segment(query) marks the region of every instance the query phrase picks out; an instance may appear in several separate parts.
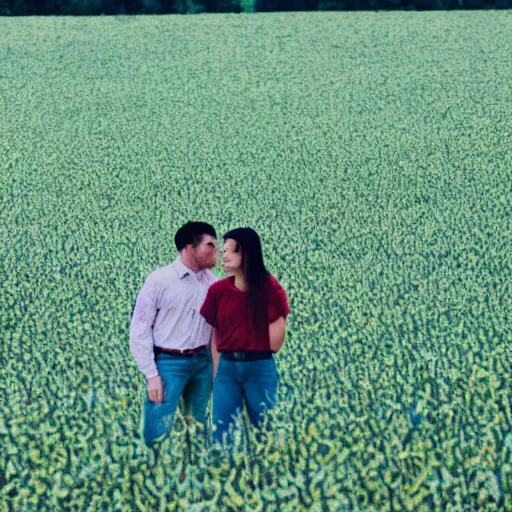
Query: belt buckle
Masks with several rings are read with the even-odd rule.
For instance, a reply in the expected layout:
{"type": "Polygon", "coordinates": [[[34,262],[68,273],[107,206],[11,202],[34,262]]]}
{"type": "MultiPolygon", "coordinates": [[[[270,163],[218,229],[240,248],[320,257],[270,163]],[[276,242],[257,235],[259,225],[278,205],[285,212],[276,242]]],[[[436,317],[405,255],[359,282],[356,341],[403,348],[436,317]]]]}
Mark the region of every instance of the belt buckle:
{"type": "Polygon", "coordinates": [[[245,358],[245,354],[241,352],[237,351],[236,350],[233,354],[234,359],[237,360],[244,360],[245,358]]]}

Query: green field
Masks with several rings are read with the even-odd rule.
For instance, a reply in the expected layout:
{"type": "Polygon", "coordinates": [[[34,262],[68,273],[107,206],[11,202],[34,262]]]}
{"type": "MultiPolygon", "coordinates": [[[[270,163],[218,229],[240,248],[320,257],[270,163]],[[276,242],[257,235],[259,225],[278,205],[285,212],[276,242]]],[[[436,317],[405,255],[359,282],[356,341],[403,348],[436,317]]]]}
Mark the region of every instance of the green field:
{"type": "Polygon", "coordinates": [[[335,511],[512,510],[512,229],[512,12],[396,12],[0,19],[0,511],[169,510],[335,511]],[[266,265],[288,292],[291,309],[286,344],[276,359],[281,378],[273,437],[218,466],[193,443],[192,460],[185,460],[186,439],[195,433],[178,418],[171,442],[166,441],[157,459],[145,449],[138,430],[144,381],[129,351],[128,334],[132,304],[148,273],[176,258],[173,234],[188,219],[212,222],[220,236],[230,228],[250,225],[262,236],[266,265]]]}

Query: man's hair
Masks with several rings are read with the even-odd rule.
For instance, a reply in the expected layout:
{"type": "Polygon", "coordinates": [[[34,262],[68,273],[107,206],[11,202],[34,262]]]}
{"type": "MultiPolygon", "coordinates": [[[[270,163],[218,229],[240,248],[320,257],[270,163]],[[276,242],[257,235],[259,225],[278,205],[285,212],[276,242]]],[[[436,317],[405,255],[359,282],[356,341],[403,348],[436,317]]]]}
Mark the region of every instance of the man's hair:
{"type": "Polygon", "coordinates": [[[201,243],[203,235],[206,234],[216,238],[217,237],[216,232],[212,225],[202,222],[189,221],[177,230],[174,239],[177,250],[180,251],[185,248],[185,245],[192,244],[194,248],[198,246],[201,243]]]}

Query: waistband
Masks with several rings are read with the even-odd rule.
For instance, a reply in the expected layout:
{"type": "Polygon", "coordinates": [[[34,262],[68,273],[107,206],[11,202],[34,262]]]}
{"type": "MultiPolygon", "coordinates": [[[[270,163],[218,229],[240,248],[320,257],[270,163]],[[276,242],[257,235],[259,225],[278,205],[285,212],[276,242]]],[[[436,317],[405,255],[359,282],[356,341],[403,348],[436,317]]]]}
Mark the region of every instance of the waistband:
{"type": "Polygon", "coordinates": [[[259,360],[272,359],[273,355],[273,351],[223,351],[219,353],[223,356],[222,357],[228,360],[237,361],[254,361],[259,360]]]}
{"type": "Polygon", "coordinates": [[[173,354],[174,355],[191,356],[196,355],[202,352],[208,348],[207,344],[202,346],[191,349],[180,350],[178,349],[170,349],[159,347],[154,346],[154,354],[157,355],[161,353],[173,354]]]}

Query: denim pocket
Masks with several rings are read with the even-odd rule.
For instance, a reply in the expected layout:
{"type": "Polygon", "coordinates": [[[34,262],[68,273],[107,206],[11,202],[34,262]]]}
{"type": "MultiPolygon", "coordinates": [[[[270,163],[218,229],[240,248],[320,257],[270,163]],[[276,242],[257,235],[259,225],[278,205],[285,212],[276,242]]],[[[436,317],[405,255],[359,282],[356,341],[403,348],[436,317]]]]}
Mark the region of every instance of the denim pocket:
{"type": "Polygon", "coordinates": [[[270,376],[277,375],[277,371],[274,359],[267,359],[263,360],[258,360],[252,362],[244,363],[250,365],[250,373],[254,375],[261,375],[270,376]]]}

